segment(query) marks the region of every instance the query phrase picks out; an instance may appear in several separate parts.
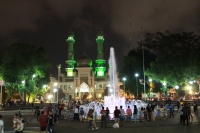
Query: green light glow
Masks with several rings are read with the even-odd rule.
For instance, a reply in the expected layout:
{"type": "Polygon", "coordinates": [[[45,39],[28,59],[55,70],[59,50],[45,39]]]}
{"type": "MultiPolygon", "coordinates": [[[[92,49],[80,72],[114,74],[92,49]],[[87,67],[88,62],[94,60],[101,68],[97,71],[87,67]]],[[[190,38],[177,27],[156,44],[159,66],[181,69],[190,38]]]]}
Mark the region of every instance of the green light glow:
{"type": "Polygon", "coordinates": [[[66,68],[66,72],[68,77],[70,77],[74,76],[73,69],[74,68],[66,68]]]}
{"type": "Polygon", "coordinates": [[[101,77],[105,76],[105,72],[106,68],[104,67],[97,67],[95,68],[96,74],[97,77],[101,77]]]}
{"type": "Polygon", "coordinates": [[[104,66],[105,62],[106,61],[102,59],[98,59],[97,61],[96,59],[96,63],[98,67],[100,67],[104,66]]]}

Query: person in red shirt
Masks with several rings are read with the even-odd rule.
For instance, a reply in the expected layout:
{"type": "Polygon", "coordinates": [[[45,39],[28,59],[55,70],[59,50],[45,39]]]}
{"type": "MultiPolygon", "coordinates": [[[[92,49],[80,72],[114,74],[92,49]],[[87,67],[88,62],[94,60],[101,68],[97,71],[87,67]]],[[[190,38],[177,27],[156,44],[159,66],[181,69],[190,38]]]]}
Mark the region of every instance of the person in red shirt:
{"type": "Polygon", "coordinates": [[[47,121],[47,115],[44,115],[44,111],[42,111],[40,116],[39,116],[38,120],[40,124],[41,131],[42,133],[46,133],[47,121]]]}

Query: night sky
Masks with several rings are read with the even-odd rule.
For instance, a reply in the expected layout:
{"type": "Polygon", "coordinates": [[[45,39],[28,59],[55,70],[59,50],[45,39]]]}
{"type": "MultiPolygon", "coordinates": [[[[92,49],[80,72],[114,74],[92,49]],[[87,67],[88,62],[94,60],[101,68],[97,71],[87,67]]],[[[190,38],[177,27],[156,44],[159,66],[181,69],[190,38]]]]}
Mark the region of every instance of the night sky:
{"type": "Polygon", "coordinates": [[[71,28],[75,35],[75,60],[79,59],[82,54],[85,53],[93,60],[93,65],[97,55],[97,45],[95,41],[96,37],[96,33],[99,28],[103,30],[105,39],[104,46],[104,59],[108,61],[110,48],[114,46],[118,64],[118,69],[122,69],[122,58],[130,49],[130,28],[132,32],[132,47],[135,48],[137,42],[141,40],[142,34],[141,25],[143,30],[144,34],[148,32],[163,32],[168,29],[171,32],[189,32],[194,31],[195,34],[200,35],[200,0],[98,0],[22,0],[0,0],[0,47],[8,46],[13,43],[17,42],[22,43],[26,43],[39,46],[43,46],[46,50],[48,55],[48,59],[52,64],[52,68],[50,72],[53,76],[57,76],[57,64],[62,63],[62,72],[64,72],[64,68],[66,67],[65,62],[67,59],[67,46],[66,39],[71,28]]]}

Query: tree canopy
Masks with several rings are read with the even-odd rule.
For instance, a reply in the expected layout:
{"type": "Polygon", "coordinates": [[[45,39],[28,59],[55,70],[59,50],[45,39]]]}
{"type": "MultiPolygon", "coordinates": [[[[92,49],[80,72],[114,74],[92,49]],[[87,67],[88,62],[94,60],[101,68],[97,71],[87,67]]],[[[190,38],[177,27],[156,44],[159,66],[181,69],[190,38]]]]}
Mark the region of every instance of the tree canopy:
{"type": "Polygon", "coordinates": [[[37,48],[37,47],[33,45],[16,43],[11,45],[10,46],[6,51],[2,59],[2,63],[0,67],[1,73],[3,79],[6,83],[6,87],[10,94],[11,95],[18,92],[25,92],[29,95],[34,92],[36,87],[40,88],[41,87],[40,83],[41,81],[45,83],[46,85],[49,81],[49,76],[46,69],[50,67],[50,63],[46,60],[46,51],[41,47],[37,48]]]}
{"type": "Polygon", "coordinates": [[[199,61],[200,55],[199,51],[200,49],[200,37],[196,35],[192,32],[186,33],[187,32],[179,33],[175,33],[173,34],[168,31],[164,33],[157,32],[156,34],[150,34],[150,33],[145,36],[145,40],[143,44],[144,48],[149,50],[157,55],[157,56],[156,60],[151,62],[150,67],[146,70],[145,74],[149,77],[153,78],[155,81],[160,82],[165,82],[169,85],[173,87],[176,85],[183,85],[187,84],[191,80],[195,80],[200,77],[200,59],[199,61]]]}
{"type": "Polygon", "coordinates": [[[141,51],[144,50],[144,62],[146,79],[152,79],[155,84],[155,87],[161,87],[156,91],[163,91],[163,87],[159,84],[165,82],[168,84],[165,88],[175,87],[175,85],[183,86],[188,85],[189,81],[193,81],[200,78],[200,49],[200,36],[195,35],[193,32],[173,33],[167,31],[163,33],[159,32],[155,33],[147,33],[145,36],[144,41],[138,42],[138,50],[132,50],[123,58],[124,66],[120,74],[122,76],[126,76],[131,80],[126,82],[126,86],[131,87],[135,86],[132,81],[134,81],[133,78],[135,72],[138,72],[142,77],[142,60],[143,56],[141,51]]]}
{"type": "MultiPolygon", "coordinates": [[[[144,79],[143,70],[143,51],[144,53],[144,61],[145,59],[144,65],[145,67],[149,67],[151,61],[155,59],[155,55],[152,53],[146,50],[138,49],[134,50],[134,49],[130,51],[129,52],[123,59],[124,65],[124,66],[121,71],[119,76],[120,76],[121,80],[124,76],[127,79],[125,83],[126,84],[125,89],[126,87],[126,91],[129,91],[135,95],[136,95],[137,91],[137,83],[135,82],[138,82],[138,91],[140,95],[144,90],[143,86],[140,81],[144,79]],[[137,72],[139,76],[137,77],[137,81],[135,75],[137,72]]],[[[149,86],[149,83],[146,82],[146,85],[149,86]]],[[[147,91],[149,90],[149,87],[146,87],[147,91]]]]}

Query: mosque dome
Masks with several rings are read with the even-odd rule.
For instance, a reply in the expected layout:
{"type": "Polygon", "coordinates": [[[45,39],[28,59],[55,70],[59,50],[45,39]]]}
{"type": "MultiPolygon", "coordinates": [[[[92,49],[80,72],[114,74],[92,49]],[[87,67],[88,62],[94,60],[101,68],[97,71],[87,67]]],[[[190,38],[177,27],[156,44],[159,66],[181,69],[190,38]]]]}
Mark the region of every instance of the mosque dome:
{"type": "Polygon", "coordinates": [[[77,67],[88,67],[92,66],[92,60],[88,58],[88,56],[84,53],[77,61],[77,67]]]}

